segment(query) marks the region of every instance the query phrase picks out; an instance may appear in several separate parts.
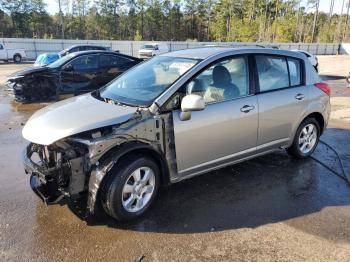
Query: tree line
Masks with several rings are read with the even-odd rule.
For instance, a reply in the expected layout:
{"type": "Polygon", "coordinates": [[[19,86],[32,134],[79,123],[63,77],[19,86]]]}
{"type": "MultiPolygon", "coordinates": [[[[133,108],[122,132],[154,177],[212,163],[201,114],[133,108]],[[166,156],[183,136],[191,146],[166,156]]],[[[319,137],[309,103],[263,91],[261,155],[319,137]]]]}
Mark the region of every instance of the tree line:
{"type": "Polygon", "coordinates": [[[310,43],[314,42],[333,43],[346,42],[350,40],[349,25],[349,16],[350,0],[342,0],[342,9],[340,15],[333,12],[335,0],[331,0],[329,12],[319,12],[319,0],[173,0],[55,0],[59,7],[54,15],[49,14],[43,0],[0,0],[0,37],[49,38],[82,39],[136,40],[177,41],[222,41],[245,42],[300,42],[310,43]]]}

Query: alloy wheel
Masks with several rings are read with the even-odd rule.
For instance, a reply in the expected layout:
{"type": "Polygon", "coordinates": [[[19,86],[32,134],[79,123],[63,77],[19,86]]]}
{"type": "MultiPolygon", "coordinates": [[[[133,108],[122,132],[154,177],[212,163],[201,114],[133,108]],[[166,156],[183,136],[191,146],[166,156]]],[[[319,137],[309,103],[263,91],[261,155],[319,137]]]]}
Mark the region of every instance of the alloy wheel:
{"type": "Polygon", "coordinates": [[[298,143],[300,152],[304,154],[307,154],[314,149],[315,146],[317,141],[317,128],[314,124],[310,123],[304,127],[300,133],[298,143]]]}
{"type": "Polygon", "coordinates": [[[128,178],[125,183],[122,191],[122,204],[126,211],[131,212],[137,212],[141,210],[148,204],[151,199],[154,192],[155,186],[155,176],[154,172],[151,168],[147,167],[141,167],[132,172],[132,174],[128,178]]]}

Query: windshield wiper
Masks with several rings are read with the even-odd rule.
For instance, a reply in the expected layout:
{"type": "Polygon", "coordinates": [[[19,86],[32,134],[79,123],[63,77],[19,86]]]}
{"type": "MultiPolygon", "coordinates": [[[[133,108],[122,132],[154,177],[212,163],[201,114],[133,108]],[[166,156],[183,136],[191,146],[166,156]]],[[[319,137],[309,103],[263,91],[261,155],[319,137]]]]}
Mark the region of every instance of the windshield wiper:
{"type": "Polygon", "coordinates": [[[139,105],[133,104],[128,103],[115,100],[109,99],[113,101],[115,101],[113,102],[117,105],[122,105],[134,107],[139,107],[139,105]]]}
{"type": "Polygon", "coordinates": [[[132,104],[130,103],[124,102],[117,100],[111,98],[105,97],[100,96],[102,100],[103,99],[106,103],[112,103],[116,105],[130,106],[133,107],[138,107],[140,106],[136,104],[132,104]]]}

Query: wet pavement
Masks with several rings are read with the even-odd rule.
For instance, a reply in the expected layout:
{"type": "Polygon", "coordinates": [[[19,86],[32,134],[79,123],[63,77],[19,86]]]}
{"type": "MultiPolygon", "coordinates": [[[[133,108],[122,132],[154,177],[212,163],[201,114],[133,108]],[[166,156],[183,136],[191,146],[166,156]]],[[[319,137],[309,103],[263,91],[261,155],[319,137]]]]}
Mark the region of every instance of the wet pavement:
{"type": "MultiPolygon", "coordinates": [[[[21,134],[22,126],[35,109],[45,105],[23,105],[12,102],[12,97],[1,89],[0,98],[0,261],[134,261],[138,259],[144,261],[288,261],[350,261],[350,188],[346,182],[313,160],[298,161],[291,158],[281,151],[197,177],[162,189],[155,203],[145,216],[135,221],[127,223],[118,223],[103,214],[92,218],[84,218],[80,202],[72,202],[67,205],[45,206],[30,189],[28,179],[24,173],[20,159],[20,154],[26,143],[21,134]]],[[[320,57],[321,73],[331,85],[334,91],[332,120],[322,139],[336,149],[342,158],[346,171],[350,174],[350,115],[347,111],[350,107],[344,80],[341,76],[345,74],[344,64],[350,69],[350,57],[320,57]]],[[[335,171],[341,173],[340,166],[334,154],[323,145],[319,145],[314,156],[335,171]]],[[[0,82],[2,65],[0,65],[0,82]]]]}

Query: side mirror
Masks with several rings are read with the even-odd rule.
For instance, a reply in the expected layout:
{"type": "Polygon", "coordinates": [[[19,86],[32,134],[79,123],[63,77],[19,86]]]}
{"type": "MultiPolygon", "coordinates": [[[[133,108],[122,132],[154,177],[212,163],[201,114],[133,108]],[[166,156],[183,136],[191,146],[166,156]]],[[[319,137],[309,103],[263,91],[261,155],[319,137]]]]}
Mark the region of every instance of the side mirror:
{"type": "Polygon", "coordinates": [[[74,71],[74,68],[72,64],[68,64],[64,66],[63,69],[63,70],[68,72],[73,71],[74,71]]]}
{"type": "Polygon", "coordinates": [[[180,120],[183,121],[189,120],[191,117],[191,112],[194,111],[200,111],[204,109],[205,107],[205,103],[204,98],[198,95],[190,94],[192,95],[187,95],[182,99],[181,106],[180,120]]]}

